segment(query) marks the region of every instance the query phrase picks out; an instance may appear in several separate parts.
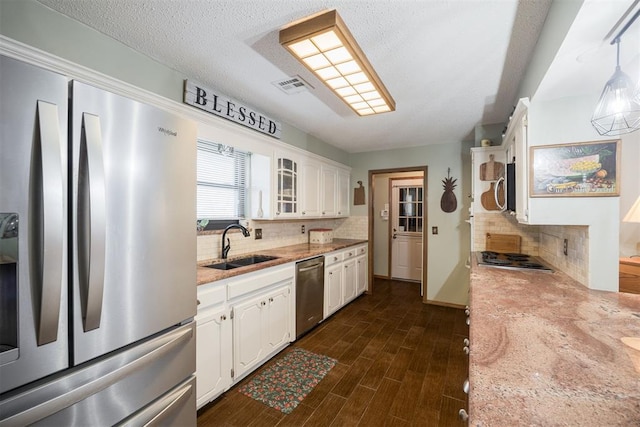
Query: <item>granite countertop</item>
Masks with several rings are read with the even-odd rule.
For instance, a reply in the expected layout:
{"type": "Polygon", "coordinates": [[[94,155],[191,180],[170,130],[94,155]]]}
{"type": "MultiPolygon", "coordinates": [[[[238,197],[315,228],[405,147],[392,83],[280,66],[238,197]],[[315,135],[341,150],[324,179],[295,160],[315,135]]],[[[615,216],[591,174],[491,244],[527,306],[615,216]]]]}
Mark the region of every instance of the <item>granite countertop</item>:
{"type": "Polygon", "coordinates": [[[561,272],[517,271],[479,266],[472,256],[470,292],[469,424],[473,426],[506,426],[511,425],[548,426],[578,425],[583,426],[640,426],[640,350],[635,350],[621,342],[622,337],[640,337],[640,295],[589,290],[561,272]]]}
{"type": "Polygon", "coordinates": [[[276,256],[280,258],[269,261],[249,266],[237,268],[230,270],[220,270],[204,267],[206,265],[225,261],[221,259],[215,259],[198,262],[197,275],[197,285],[200,285],[259,270],[323,254],[355,245],[367,243],[367,240],[345,239],[334,239],[332,243],[322,244],[299,244],[281,247],[231,257],[227,260],[231,260],[252,255],[265,255],[276,256]]]}

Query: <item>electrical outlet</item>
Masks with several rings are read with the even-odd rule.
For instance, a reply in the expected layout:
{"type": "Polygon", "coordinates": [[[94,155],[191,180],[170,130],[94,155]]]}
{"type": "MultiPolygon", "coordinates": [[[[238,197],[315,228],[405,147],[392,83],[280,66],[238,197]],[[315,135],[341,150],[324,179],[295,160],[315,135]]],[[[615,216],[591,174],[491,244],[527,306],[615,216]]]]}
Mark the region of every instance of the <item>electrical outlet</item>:
{"type": "Polygon", "coordinates": [[[566,256],[568,256],[568,239],[564,239],[563,244],[563,254],[566,256]]]}
{"type": "Polygon", "coordinates": [[[305,234],[305,225],[302,225],[301,228],[301,234],[305,234]]]}
{"type": "Polygon", "coordinates": [[[256,229],[255,230],[255,239],[257,240],[262,239],[262,229],[260,228],[256,229]]]}
{"type": "Polygon", "coordinates": [[[433,235],[437,235],[438,233],[438,228],[439,227],[436,226],[432,227],[432,233],[433,235]]]}

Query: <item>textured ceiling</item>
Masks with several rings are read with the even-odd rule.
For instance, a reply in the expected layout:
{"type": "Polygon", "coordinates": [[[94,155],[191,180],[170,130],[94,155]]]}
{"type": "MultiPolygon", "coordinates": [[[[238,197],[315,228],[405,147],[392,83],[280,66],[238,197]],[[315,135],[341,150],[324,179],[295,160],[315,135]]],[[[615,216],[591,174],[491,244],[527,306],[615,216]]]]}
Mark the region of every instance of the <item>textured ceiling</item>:
{"type": "Polygon", "coordinates": [[[505,122],[516,100],[517,91],[552,0],[494,0],[490,1],[456,0],[338,0],[330,1],[296,0],[263,1],[223,0],[38,0],[44,4],[107,35],[187,76],[348,152],[357,152],[473,140],[475,125],[505,122]],[[358,117],[278,44],[278,31],[289,22],[334,7],[339,13],[396,101],[397,111],[376,116],[358,117]],[[315,89],[288,96],[271,83],[294,75],[300,75],[315,89]]]}

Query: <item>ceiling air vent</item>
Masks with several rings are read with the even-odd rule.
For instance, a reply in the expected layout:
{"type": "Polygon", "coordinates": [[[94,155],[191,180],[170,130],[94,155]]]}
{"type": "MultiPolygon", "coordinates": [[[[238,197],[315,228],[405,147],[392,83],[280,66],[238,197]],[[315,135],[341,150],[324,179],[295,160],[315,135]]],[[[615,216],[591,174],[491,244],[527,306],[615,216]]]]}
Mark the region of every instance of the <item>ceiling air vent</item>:
{"type": "Polygon", "coordinates": [[[277,81],[271,83],[273,84],[284,92],[288,94],[293,94],[298,93],[312,89],[314,88],[299,76],[296,75],[277,81]]]}

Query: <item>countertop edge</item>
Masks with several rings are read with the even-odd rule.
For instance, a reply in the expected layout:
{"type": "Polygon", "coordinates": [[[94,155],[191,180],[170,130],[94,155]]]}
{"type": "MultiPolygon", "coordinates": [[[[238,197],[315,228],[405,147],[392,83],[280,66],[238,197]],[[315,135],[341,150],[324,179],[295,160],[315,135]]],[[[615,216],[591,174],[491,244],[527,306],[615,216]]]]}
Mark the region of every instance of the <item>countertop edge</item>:
{"type": "Polygon", "coordinates": [[[204,267],[206,265],[225,261],[221,259],[211,259],[198,262],[197,273],[197,286],[206,284],[230,278],[276,266],[285,264],[321,255],[354,246],[368,243],[368,240],[350,239],[334,239],[333,242],[325,244],[313,244],[305,243],[280,247],[238,255],[228,258],[231,260],[252,255],[262,255],[277,256],[278,258],[270,261],[230,270],[220,270],[204,267]]]}

